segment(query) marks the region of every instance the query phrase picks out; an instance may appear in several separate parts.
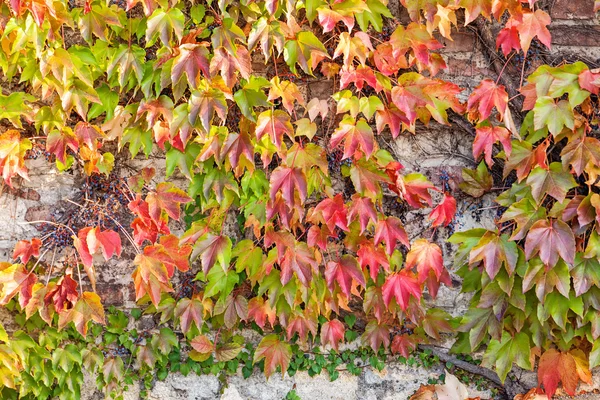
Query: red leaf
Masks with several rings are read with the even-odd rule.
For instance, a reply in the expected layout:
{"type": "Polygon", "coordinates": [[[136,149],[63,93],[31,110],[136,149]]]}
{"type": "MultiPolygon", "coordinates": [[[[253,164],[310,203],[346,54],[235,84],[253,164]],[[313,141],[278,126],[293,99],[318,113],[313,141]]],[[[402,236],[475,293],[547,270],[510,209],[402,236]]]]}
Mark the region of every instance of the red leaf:
{"type": "Polygon", "coordinates": [[[429,193],[429,189],[435,190],[435,187],[428,181],[426,177],[421,174],[416,173],[412,173],[407,175],[398,177],[396,184],[402,198],[411,206],[417,208],[421,208],[427,206],[431,207],[433,202],[430,194],[429,193]]]}
{"type": "Polygon", "coordinates": [[[343,324],[337,319],[333,319],[323,324],[321,328],[321,342],[323,345],[327,344],[331,345],[337,352],[338,348],[339,342],[343,341],[344,337],[345,329],[343,324]]]}
{"type": "Polygon", "coordinates": [[[388,325],[378,323],[378,321],[372,320],[367,325],[365,328],[365,331],[361,338],[363,342],[369,344],[373,351],[378,352],[383,343],[385,349],[390,345],[390,339],[389,337],[390,329],[388,325]]]}
{"type": "Polygon", "coordinates": [[[305,202],[307,195],[307,184],[306,177],[300,168],[279,166],[272,172],[270,180],[270,195],[271,201],[275,201],[275,195],[280,189],[283,198],[290,208],[296,203],[295,196],[296,190],[300,197],[301,204],[305,202]]]}
{"type": "Polygon", "coordinates": [[[279,366],[281,369],[282,375],[285,375],[291,359],[292,353],[290,345],[284,342],[280,341],[278,335],[272,334],[263,338],[257,347],[255,352],[253,361],[255,364],[259,361],[263,359],[265,360],[264,367],[264,373],[267,378],[273,374],[279,366]]]}
{"type": "Polygon", "coordinates": [[[358,259],[360,264],[363,269],[368,265],[371,278],[376,282],[380,267],[383,267],[386,272],[389,272],[389,263],[388,258],[383,248],[379,246],[375,246],[370,240],[365,240],[359,245],[359,249],[357,252],[358,259]]]}
{"type": "Polygon", "coordinates": [[[403,124],[410,125],[410,122],[403,112],[394,107],[387,107],[382,110],[378,110],[375,117],[376,121],[377,132],[380,133],[383,131],[386,125],[388,126],[394,139],[397,138],[400,133],[403,124]]]}
{"type": "Polygon", "coordinates": [[[38,257],[40,248],[42,244],[41,240],[38,238],[34,238],[30,241],[24,240],[19,241],[15,246],[12,257],[13,259],[20,258],[22,263],[26,264],[32,256],[34,257],[38,257]]]}
{"type": "Polygon", "coordinates": [[[385,242],[388,255],[392,254],[398,241],[408,247],[410,247],[408,237],[401,221],[396,217],[387,217],[386,219],[378,221],[376,226],[374,240],[375,245],[385,242]]]}
{"type": "Polygon", "coordinates": [[[190,343],[191,347],[195,350],[202,354],[212,353],[214,351],[215,347],[211,340],[207,336],[203,335],[197,335],[190,343]]]}
{"type": "Polygon", "coordinates": [[[5,263],[6,268],[0,270],[0,305],[5,305],[19,292],[19,304],[23,309],[28,303],[32,296],[32,290],[33,286],[37,280],[37,276],[31,272],[28,272],[23,264],[14,264],[12,265],[5,263]]]}
{"type": "Polygon", "coordinates": [[[353,194],[352,199],[348,214],[348,219],[351,221],[358,217],[360,223],[361,229],[361,235],[363,234],[368,225],[369,221],[376,223],[377,221],[377,213],[375,209],[374,205],[371,199],[366,197],[362,197],[358,194],[353,194]]]}
{"type": "Polygon", "coordinates": [[[69,273],[61,277],[54,288],[48,291],[44,299],[46,305],[52,303],[59,314],[64,310],[70,309],[77,303],[79,296],[77,289],[77,284],[75,280],[74,281],[69,273]]]}
{"type": "Polygon", "coordinates": [[[538,380],[539,384],[543,384],[547,395],[550,399],[555,393],[559,382],[562,382],[564,391],[571,396],[574,396],[579,379],[577,372],[577,366],[573,357],[568,353],[564,353],[554,349],[548,349],[540,358],[538,368],[538,380]]]}
{"type": "Polygon", "coordinates": [[[396,335],[393,339],[391,345],[391,351],[394,353],[399,354],[405,358],[408,358],[412,352],[417,348],[418,340],[414,335],[410,335],[406,334],[396,335]]]}
{"type": "Polygon", "coordinates": [[[445,193],[442,200],[440,204],[433,209],[429,215],[429,219],[433,220],[432,227],[436,227],[442,225],[447,226],[451,223],[454,218],[456,211],[456,200],[452,196],[447,193],[445,193]]]}
{"type": "Polygon", "coordinates": [[[361,152],[365,155],[367,161],[375,149],[375,142],[373,132],[366,120],[362,118],[355,124],[354,119],[350,117],[342,121],[331,137],[330,143],[330,147],[334,148],[344,140],[344,151],[342,159],[350,158],[353,157],[360,147],[361,152]]]}
{"type": "Polygon", "coordinates": [[[325,277],[329,288],[333,291],[334,285],[333,287],[334,282],[337,282],[342,292],[349,298],[353,281],[365,286],[366,284],[363,272],[355,258],[349,255],[343,255],[337,262],[331,261],[328,263],[325,271],[325,277]]]}
{"type": "Polygon", "coordinates": [[[444,272],[444,268],[441,248],[437,244],[432,243],[425,239],[416,239],[406,256],[406,268],[411,269],[416,267],[417,271],[419,284],[421,284],[427,280],[430,271],[434,272],[436,277],[440,278],[444,272]]]}
{"type": "Polygon", "coordinates": [[[483,152],[485,155],[485,160],[487,165],[491,167],[494,163],[492,158],[493,152],[493,145],[498,142],[502,142],[506,156],[509,158],[512,150],[511,139],[511,133],[506,128],[498,126],[486,126],[482,127],[476,128],[476,136],[473,143],[473,155],[476,160],[483,152]]]}
{"type": "Polygon", "coordinates": [[[305,344],[308,338],[308,334],[310,331],[313,335],[313,338],[317,333],[317,319],[315,314],[311,314],[307,309],[302,313],[295,313],[289,320],[287,328],[287,338],[289,342],[297,332],[301,342],[305,344]]]}
{"type": "Polygon", "coordinates": [[[586,69],[579,74],[578,79],[579,86],[584,89],[594,94],[598,95],[600,90],[600,72],[596,69],[592,71],[586,69]]]}
{"type": "Polygon", "coordinates": [[[497,85],[492,79],[484,79],[477,87],[470,96],[467,103],[467,110],[469,114],[469,119],[482,121],[486,119],[491,115],[491,111],[494,105],[500,115],[504,115],[505,110],[508,102],[508,94],[503,85],[497,85]]]}
{"type": "Polygon", "coordinates": [[[128,204],[128,208],[137,216],[131,224],[132,229],[134,230],[133,235],[136,244],[141,245],[146,239],[153,243],[156,241],[159,233],[166,234],[170,233],[167,223],[166,216],[162,217],[157,220],[151,219],[148,202],[142,200],[139,193],[135,199],[128,204]]]}
{"type": "Polygon", "coordinates": [[[326,226],[320,227],[314,224],[309,230],[307,236],[307,244],[312,247],[317,246],[323,251],[327,250],[328,237],[337,237],[334,235],[332,235],[330,230],[326,226]]]}
{"type": "Polygon", "coordinates": [[[93,150],[97,150],[99,146],[97,140],[104,136],[103,132],[97,126],[90,124],[86,122],[79,122],[76,126],[74,132],[75,135],[79,141],[81,143],[85,144],[89,149],[93,150]]]}
{"type": "Polygon", "coordinates": [[[540,220],[533,224],[528,233],[525,244],[525,252],[528,260],[539,253],[539,257],[548,269],[554,267],[558,261],[559,255],[568,265],[573,265],[575,254],[575,240],[572,229],[565,222],[558,220],[540,220]]]}
{"type": "Polygon", "coordinates": [[[519,34],[516,25],[510,19],[505,26],[498,34],[496,42],[496,49],[501,48],[504,55],[507,56],[513,49],[517,51],[521,49],[519,38],[519,34]]]}
{"type": "Polygon", "coordinates": [[[314,209],[313,219],[315,215],[321,215],[330,232],[334,232],[336,226],[345,231],[349,231],[347,216],[348,212],[342,194],[338,194],[333,198],[328,198],[321,201],[314,209]]]}
{"type": "Polygon", "coordinates": [[[395,298],[396,302],[404,312],[408,308],[410,297],[411,295],[418,300],[420,299],[422,292],[416,276],[411,272],[405,269],[400,272],[389,275],[386,280],[382,288],[383,300],[388,308],[392,298],[395,298]]]}
{"type": "Polygon", "coordinates": [[[267,321],[268,321],[273,328],[276,320],[276,309],[271,307],[269,302],[260,297],[255,297],[250,300],[248,304],[248,318],[255,321],[258,326],[260,326],[263,330],[267,321]]]}
{"type": "Polygon", "coordinates": [[[520,37],[520,46],[524,53],[528,52],[532,39],[537,36],[538,40],[543,43],[546,47],[551,48],[551,35],[547,27],[551,21],[550,16],[544,11],[538,8],[535,12],[524,10],[520,21],[518,21],[513,18],[520,37]]]}
{"type": "Polygon", "coordinates": [[[57,159],[62,163],[65,164],[66,160],[66,155],[67,147],[76,152],[77,152],[79,145],[77,140],[73,134],[69,131],[64,131],[52,130],[48,135],[46,139],[46,151],[47,151],[55,155],[57,159]]]}

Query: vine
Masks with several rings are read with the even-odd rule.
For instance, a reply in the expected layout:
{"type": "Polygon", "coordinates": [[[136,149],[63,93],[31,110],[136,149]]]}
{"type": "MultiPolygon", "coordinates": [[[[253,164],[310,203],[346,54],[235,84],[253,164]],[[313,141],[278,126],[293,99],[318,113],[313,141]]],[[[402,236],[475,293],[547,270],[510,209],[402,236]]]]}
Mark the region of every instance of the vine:
{"type": "Polygon", "coordinates": [[[20,398],[77,397],[83,368],[97,373],[100,385],[110,392],[131,381],[133,363],[150,386],[153,371],[163,380],[168,369],[184,373],[241,368],[246,376],[259,364],[266,376],[305,369],[315,374],[324,369],[334,378],[341,359],[353,373],[352,354],[336,351],[360,332],[369,363],[379,369],[389,352],[408,358],[418,345],[456,331],[450,314],[430,306],[424,297],[435,299],[441,284],[451,284],[436,238],[439,230],[451,229],[458,205],[446,182],[437,189],[424,174],[406,171],[385,144],[385,139],[416,133],[416,126],[457,121],[470,132],[475,124],[473,156],[484,159],[475,171],[463,170],[462,191],[478,198],[495,187],[489,169],[501,158],[509,187],[497,200],[506,209],[496,231],[475,230],[455,234],[464,290],[475,291],[473,306],[461,320],[455,350],[471,353],[490,335],[485,360],[504,380],[513,364],[532,369],[538,356],[540,382],[551,397],[559,382],[572,394],[579,380],[590,381],[589,368],[598,364],[595,291],[598,262],[595,189],[600,153],[596,131],[600,74],[581,63],[541,67],[517,86],[503,72],[516,54],[524,64],[531,46],[550,46],[549,15],[535,0],[432,1],[428,3],[400,1],[411,22],[395,19],[384,0],[222,1],[218,3],[152,0],[66,2],[62,0],[0,1],[0,68],[4,85],[0,100],[0,165],[5,184],[12,188],[29,178],[27,160],[42,155],[61,172],[76,175],[83,183],[66,210],[34,222],[40,235],[17,242],[10,262],[0,264],[0,305],[7,306],[27,332],[0,333],[0,368],[4,394],[20,398]],[[488,20],[502,23],[494,45],[507,57],[496,78],[485,78],[463,102],[460,86],[436,77],[446,66],[436,34],[450,40],[453,27],[475,25],[489,42],[488,20]],[[106,315],[97,286],[102,271],[114,268],[111,260],[132,253],[135,301],[160,321],[155,331],[124,333],[129,320],[119,311],[106,315]],[[412,238],[403,227],[407,211],[422,209],[428,217],[427,230],[412,238]],[[159,154],[165,163],[123,174],[125,147],[133,159],[159,154]],[[256,348],[250,348],[236,332],[252,324],[264,333],[256,348]],[[307,346],[330,347],[333,351],[305,359],[293,354],[307,346]],[[312,95],[307,82],[324,82],[331,93],[312,95]],[[191,351],[183,362],[179,341],[184,338],[191,351]],[[163,181],[175,176],[185,178],[187,187],[163,181]],[[176,235],[175,223],[183,218],[186,232],[176,235]],[[548,370],[556,362],[565,367],[548,370]]]}

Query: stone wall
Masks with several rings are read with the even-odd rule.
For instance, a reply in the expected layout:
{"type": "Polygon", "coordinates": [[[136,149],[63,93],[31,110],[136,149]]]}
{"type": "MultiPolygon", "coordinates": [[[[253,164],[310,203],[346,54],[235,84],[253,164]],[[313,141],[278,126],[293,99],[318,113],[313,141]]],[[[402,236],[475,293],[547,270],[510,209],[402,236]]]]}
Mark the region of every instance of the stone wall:
{"type": "MultiPolygon", "coordinates": [[[[303,399],[342,399],[346,400],[405,399],[430,378],[439,376],[443,372],[440,366],[432,369],[413,368],[398,364],[390,364],[381,373],[368,367],[357,377],[342,371],[339,379],[331,383],[326,375],[311,378],[304,373],[282,379],[280,375],[274,376],[267,382],[261,374],[256,374],[246,381],[240,375],[228,378],[226,383],[213,376],[204,376],[172,374],[163,382],[157,382],[149,393],[151,399],[255,399],[268,400],[282,399],[292,388],[303,399]]],[[[467,128],[456,125],[445,127],[433,124],[428,127],[419,127],[416,134],[403,134],[395,140],[382,138],[379,145],[391,151],[408,170],[425,173],[436,185],[440,187],[440,173],[445,170],[450,177],[451,192],[458,200],[456,229],[461,230],[477,226],[492,227],[496,211],[492,201],[493,193],[479,200],[462,195],[458,189],[461,168],[475,166],[471,151],[472,134],[467,128]]],[[[65,206],[65,200],[73,196],[83,178],[69,173],[59,174],[44,158],[27,161],[30,178],[15,189],[4,188],[0,198],[0,259],[8,259],[17,240],[37,235],[35,221],[48,219],[52,210],[65,206]]],[[[593,0],[556,0],[550,2],[553,22],[550,28],[552,35],[552,49],[532,57],[527,73],[533,70],[542,57],[554,64],[582,59],[595,69],[600,65],[600,25],[593,12],[593,0]]],[[[470,28],[461,27],[452,35],[453,41],[440,38],[446,46],[444,52],[449,68],[440,77],[451,80],[465,89],[465,98],[484,77],[497,76],[484,47],[470,28]]],[[[111,262],[100,272],[97,289],[106,305],[134,306],[134,291],[130,276],[133,269],[130,256],[126,255],[121,259],[111,262]]],[[[460,293],[460,280],[451,272],[453,287],[442,287],[435,304],[454,315],[460,315],[468,306],[469,297],[460,293]]],[[[428,210],[418,210],[408,214],[405,222],[411,240],[422,232],[428,210]]],[[[315,97],[326,98],[331,94],[331,87],[325,82],[309,82],[302,88],[308,99],[315,97]]],[[[442,245],[447,266],[452,271],[452,247],[444,242],[450,232],[442,228],[434,238],[442,245]]],[[[153,159],[136,158],[125,162],[135,168],[151,164],[156,167],[162,164],[153,159]]],[[[95,389],[94,380],[88,376],[85,399],[103,398],[95,389]]],[[[127,399],[138,399],[139,388],[133,387],[127,394],[127,399]]],[[[392,0],[389,8],[398,10],[398,0],[392,0]]],[[[0,318],[10,327],[10,319],[0,314],[0,318]]],[[[520,71],[506,70],[508,74],[520,76],[520,71]]],[[[397,18],[402,22],[407,18],[398,11],[397,18]]],[[[177,180],[184,186],[186,181],[176,176],[170,180],[177,180]]],[[[530,374],[527,383],[534,386],[535,381],[530,374]]],[[[256,63],[255,68],[261,68],[261,63],[256,63]]]]}

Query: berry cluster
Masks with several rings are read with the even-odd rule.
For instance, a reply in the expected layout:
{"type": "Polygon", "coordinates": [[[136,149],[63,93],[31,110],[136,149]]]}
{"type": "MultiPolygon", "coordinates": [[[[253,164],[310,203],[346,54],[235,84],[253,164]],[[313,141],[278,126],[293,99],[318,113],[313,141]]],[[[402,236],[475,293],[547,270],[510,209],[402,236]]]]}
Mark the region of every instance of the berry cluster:
{"type": "Polygon", "coordinates": [[[198,283],[194,279],[196,274],[190,271],[191,272],[184,273],[180,275],[180,280],[179,289],[175,296],[178,300],[182,298],[190,298],[200,290],[198,283]]]}
{"type": "Polygon", "coordinates": [[[44,157],[46,161],[50,162],[54,162],[55,157],[51,152],[46,151],[45,144],[39,142],[35,142],[32,146],[32,148],[26,152],[24,158],[28,160],[34,160],[39,158],[44,157]]]}
{"type": "Polygon", "coordinates": [[[76,198],[75,204],[70,204],[66,209],[53,211],[50,217],[50,223],[44,223],[40,227],[44,244],[50,248],[60,248],[73,245],[72,235],[85,227],[98,227],[104,230],[109,229],[115,231],[119,231],[119,225],[117,221],[121,220],[130,200],[129,191],[124,179],[120,178],[113,174],[107,176],[100,174],[93,174],[82,184],[80,193],[76,198]]]}
{"type": "Polygon", "coordinates": [[[444,192],[448,192],[450,191],[449,180],[450,178],[448,172],[444,169],[443,169],[440,174],[440,178],[442,182],[442,188],[444,192]]]}
{"type": "Polygon", "coordinates": [[[121,345],[115,348],[105,348],[102,352],[105,357],[112,357],[116,356],[123,357],[127,357],[131,355],[131,353],[128,349],[121,345]]]}
{"type": "Polygon", "coordinates": [[[376,32],[372,34],[372,37],[382,42],[385,42],[389,40],[391,35],[394,31],[395,27],[388,25],[387,25],[383,27],[381,32],[376,32]]]}

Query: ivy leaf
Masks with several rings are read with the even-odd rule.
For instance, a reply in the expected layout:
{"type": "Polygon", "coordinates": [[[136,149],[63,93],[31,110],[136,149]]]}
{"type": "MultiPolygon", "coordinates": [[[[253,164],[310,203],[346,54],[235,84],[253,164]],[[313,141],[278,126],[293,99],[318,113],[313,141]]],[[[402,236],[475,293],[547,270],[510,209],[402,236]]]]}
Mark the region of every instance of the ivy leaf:
{"type": "Polygon", "coordinates": [[[494,279],[500,270],[501,264],[504,264],[509,275],[513,273],[516,267],[518,256],[518,248],[515,242],[509,241],[506,235],[500,235],[491,231],[487,231],[482,237],[478,243],[471,251],[469,259],[469,264],[474,264],[483,261],[485,269],[491,279],[494,279]]]}
{"type": "Polygon", "coordinates": [[[202,354],[208,354],[212,353],[215,347],[213,343],[207,336],[203,335],[199,335],[191,340],[190,344],[193,349],[202,354]]]}
{"type": "Polygon", "coordinates": [[[345,332],[344,324],[337,319],[333,319],[326,322],[321,326],[321,343],[324,345],[329,344],[334,350],[338,350],[339,343],[343,341],[345,332]]]}
{"type": "Polygon", "coordinates": [[[528,11],[524,11],[521,17],[522,19],[516,26],[519,33],[521,48],[525,54],[528,52],[532,40],[536,36],[546,47],[551,48],[551,35],[547,27],[551,22],[550,17],[546,12],[538,8],[535,12],[527,10],[528,11]]]}
{"type": "Polygon", "coordinates": [[[188,82],[192,89],[197,89],[201,77],[200,72],[206,77],[210,77],[209,61],[208,60],[209,52],[206,47],[206,43],[185,43],[176,48],[180,53],[174,58],[171,70],[171,80],[173,85],[176,85],[180,80],[184,72],[187,77],[188,82]]]}
{"type": "Polygon", "coordinates": [[[175,318],[180,320],[181,330],[186,334],[188,333],[194,323],[198,330],[202,330],[204,308],[202,302],[196,298],[182,298],[177,304],[174,312],[175,318]]]}
{"type": "Polygon", "coordinates": [[[182,40],[185,21],[185,17],[181,10],[175,7],[171,7],[166,9],[160,8],[156,9],[148,19],[147,21],[146,38],[146,47],[149,47],[153,45],[155,41],[155,36],[158,32],[161,40],[166,47],[170,47],[172,39],[174,34],[178,40],[182,40]]]}
{"type": "Polygon", "coordinates": [[[12,178],[16,175],[18,175],[28,181],[27,167],[26,169],[24,159],[26,153],[32,146],[29,139],[21,139],[19,131],[13,130],[8,130],[0,134],[0,167],[5,183],[9,185],[12,189],[12,178]]]}
{"type": "Polygon", "coordinates": [[[81,335],[86,336],[88,328],[88,322],[93,321],[99,324],[105,325],[105,319],[104,310],[102,306],[100,298],[96,293],[90,292],[83,292],[81,296],[73,308],[64,312],[59,314],[58,329],[60,330],[64,328],[69,322],[73,322],[74,326],[81,335]]]}
{"type": "Polygon", "coordinates": [[[358,218],[360,225],[361,229],[360,233],[363,234],[369,223],[369,220],[376,224],[377,220],[377,213],[371,199],[366,197],[363,197],[358,194],[354,194],[352,197],[351,205],[350,205],[347,216],[348,220],[352,221],[356,218],[358,218]]]}
{"type": "Polygon", "coordinates": [[[305,202],[307,195],[307,183],[305,175],[299,168],[292,167],[278,166],[272,173],[270,179],[270,195],[271,201],[275,201],[276,193],[280,190],[283,198],[290,208],[296,203],[295,198],[295,193],[299,194],[301,203],[305,202]]]}
{"type": "Polygon", "coordinates": [[[17,128],[22,128],[21,120],[20,119],[22,116],[29,120],[32,120],[32,111],[30,106],[25,103],[25,101],[34,101],[35,97],[22,92],[14,92],[7,96],[0,94],[0,120],[7,119],[17,128]]]}
{"type": "Polygon", "coordinates": [[[387,254],[391,256],[396,246],[396,242],[399,242],[407,247],[410,247],[408,237],[402,223],[399,218],[391,216],[377,222],[375,230],[374,243],[376,245],[382,242],[386,243],[387,254]]]}
{"type": "Polygon", "coordinates": [[[396,354],[400,354],[403,358],[408,358],[412,352],[416,350],[418,343],[419,339],[415,335],[411,335],[405,333],[394,336],[391,345],[391,351],[396,354]]]}
{"type": "Polygon", "coordinates": [[[64,164],[66,163],[67,152],[67,148],[70,148],[73,152],[77,152],[79,147],[78,140],[68,128],[61,130],[54,130],[49,133],[46,139],[46,151],[47,151],[55,155],[57,160],[64,164]]]}
{"type": "Polygon", "coordinates": [[[156,258],[148,256],[144,254],[138,254],[135,258],[133,263],[136,267],[132,275],[134,282],[136,293],[136,301],[148,294],[153,304],[157,307],[160,301],[162,292],[169,292],[173,291],[170,281],[170,276],[166,266],[156,258]]]}
{"type": "Polygon", "coordinates": [[[485,126],[476,128],[476,136],[473,145],[473,155],[476,160],[483,152],[485,155],[485,160],[487,165],[491,167],[494,163],[492,158],[493,152],[493,145],[498,142],[502,143],[506,157],[510,157],[512,148],[511,143],[511,133],[506,128],[498,126],[485,126]]]}
{"type": "Polygon", "coordinates": [[[14,259],[20,258],[22,263],[26,264],[32,256],[38,258],[40,253],[39,250],[42,245],[42,241],[38,238],[33,238],[31,241],[23,240],[18,241],[14,249],[12,257],[14,259]]]}
{"type": "Polygon", "coordinates": [[[437,278],[441,277],[444,271],[442,255],[442,250],[437,244],[429,242],[427,239],[416,239],[413,243],[409,251],[406,256],[406,263],[405,267],[408,269],[414,269],[416,266],[419,284],[425,282],[430,274],[430,270],[434,272],[437,278]]]}
{"type": "Polygon", "coordinates": [[[561,163],[557,162],[550,163],[549,169],[545,169],[541,167],[536,167],[529,175],[526,182],[531,188],[532,195],[535,201],[539,204],[546,195],[550,195],[559,202],[563,202],[568,191],[577,185],[571,174],[563,169],[561,163]]]}
{"type": "Polygon", "coordinates": [[[492,340],[483,359],[486,363],[494,365],[502,382],[504,382],[514,363],[520,367],[529,370],[532,368],[530,357],[531,350],[530,347],[530,340],[527,334],[520,332],[512,336],[507,332],[503,332],[501,341],[492,340]]]}
{"type": "Polygon", "coordinates": [[[330,144],[331,148],[336,147],[344,140],[344,151],[342,159],[351,158],[351,157],[360,158],[355,156],[355,154],[359,148],[368,160],[375,148],[375,143],[372,129],[364,118],[362,118],[356,123],[352,117],[346,117],[340,124],[331,137],[330,144]]]}
{"type": "Polygon", "coordinates": [[[281,149],[284,133],[291,139],[294,140],[294,130],[290,119],[290,115],[284,111],[280,110],[267,110],[260,114],[257,120],[255,133],[258,140],[260,140],[266,133],[278,149],[281,149]]]}
{"type": "Polygon", "coordinates": [[[315,207],[313,215],[321,215],[330,232],[334,231],[336,226],[345,231],[349,231],[347,218],[348,214],[348,211],[341,194],[337,194],[334,198],[328,198],[323,200],[315,207]]]}
{"type": "Polygon", "coordinates": [[[491,114],[492,108],[495,107],[500,115],[504,115],[508,100],[508,94],[503,85],[497,85],[492,79],[485,79],[474,90],[469,97],[467,104],[467,110],[469,114],[469,119],[473,121],[477,120],[480,121],[487,119],[491,114]]]}
{"type": "Polygon", "coordinates": [[[237,357],[243,348],[239,343],[230,342],[232,343],[226,343],[217,345],[215,352],[215,357],[218,362],[226,362],[232,360],[237,357]]]}
{"type": "Polygon", "coordinates": [[[565,100],[560,100],[557,102],[552,98],[547,96],[537,98],[533,111],[534,113],[534,127],[536,130],[541,129],[547,126],[551,134],[555,137],[562,131],[565,126],[573,131],[574,127],[574,114],[572,106],[565,100]]]}
{"type": "Polygon", "coordinates": [[[268,378],[275,372],[277,367],[280,367],[282,375],[285,375],[292,356],[292,350],[290,345],[281,341],[277,335],[272,334],[264,337],[255,350],[253,362],[255,364],[264,358],[265,362],[264,371],[266,377],[268,378]]]}
{"type": "Polygon", "coordinates": [[[158,223],[161,219],[160,215],[163,210],[172,218],[179,221],[180,215],[180,205],[188,203],[193,200],[182,190],[176,187],[172,183],[162,182],[157,185],[155,191],[149,193],[146,197],[146,201],[148,204],[150,217],[156,222],[158,223]]]}
{"type": "Polygon", "coordinates": [[[344,255],[337,261],[330,261],[327,265],[325,272],[325,277],[329,288],[333,291],[334,287],[334,282],[337,282],[342,292],[349,298],[352,287],[352,283],[355,282],[365,286],[366,284],[363,272],[356,259],[350,255],[344,255]]]}
{"type": "Polygon", "coordinates": [[[1,270],[0,271],[0,305],[5,305],[19,292],[19,304],[24,308],[32,297],[32,290],[33,286],[37,280],[37,276],[31,272],[28,272],[23,264],[0,265],[1,270]]]}
{"type": "Polygon", "coordinates": [[[459,187],[462,191],[471,196],[477,198],[482,196],[489,191],[490,191],[493,186],[493,179],[484,162],[482,161],[475,170],[463,168],[461,172],[463,181],[459,185],[459,187]]]}
{"type": "Polygon", "coordinates": [[[375,283],[381,266],[387,273],[389,270],[390,264],[387,256],[384,250],[381,246],[375,246],[372,241],[366,240],[360,243],[357,253],[359,263],[363,269],[367,266],[369,267],[370,275],[375,283]]]}
{"type": "Polygon", "coordinates": [[[232,243],[230,238],[224,235],[220,235],[216,236],[210,233],[203,236],[195,245],[190,259],[194,259],[199,256],[201,257],[201,261],[203,273],[206,275],[215,264],[218,261],[223,270],[227,271],[230,263],[232,243]]]}
{"type": "Polygon", "coordinates": [[[399,176],[397,183],[402,197],[411,207],[420,208],[427,206],[431,207],[433,203],[429,191],[430,189],[435,190],[435,188],[431,182],[423,175],[418,173],[413,173],[403,176],[399,176]]]}
{"type": "Polygon", "coordinates": [[[188,120],[193,126],[199,116],[201,125],[205,132],[209,133],[211,129],[211,124],[215,111],[221,120],[225,121],[227,114],[227,104],[225,96],[222,91],[211,87],[202,87],[192,92],[189,102],[189,113],[188,120]]]}
{"type": "Polygon", "coordinates": [[[447,193],[444,193],[442,200],[431,212],[428,217],[431,220],[433,220],[432,227],[442,226],[448,226],[453,220],[456,213],[456,201],[454,197],[447,193]]]}
{"type": "Polygon", "coordinates": [[[574,168],[573,169],[577,175],[581,175],[585,171],[587,166],[591,163],[594,165],[600,164],[600,140],[594,138],[581,135],[577,135],[576,137],[572,138],[569,142],[563,149],[561,153],[562,160],[562,164],[565,169],[570,165],[574,168]]]}
{"type": "Polygon", "coordinates": [[[527,196],[519,201],[510,205],[501,217],[500,222],[514,221],[517,226],[513,231],[510,239],[515,241],[523,239],[533,224],[539,220],[546,218],[546,209],[541,206],[536,206],[538,205],[527,196]]]}
{"type": "Polygon", "coordinates": [[[276,314],[276,309],[271,306],[269,301],[265,301],[262,297],[255,297],[250,300],[248,304],[248,316],[249,320],[253,320],[263,330],[268,320],[270,324],[273,328],[277,317],[276,314]]]}
{"type": "Polygon", "coordinates": [[[381,324],[376,320],[370,320],[366,326],[363,334],[361,337],[362,342],[369,345],[373,350],[374,352],[378,352],[382,344],[387,349],[390,344],[390,330],[389,326],[385,324],[381,324]]]}
{"type": "Polygon", "coordinates": [[[392,299],[395,298],[397,304],[405,312],[408,308],[411,294],[416,300],[420,300],[422,292],[417,278],[415,274],[405,269],[397,273],[392,274],[387,277],[382,289],[383,300],[388,308],[392,299]]]}
{"type": "Polygon", "coordinates": [[[575,252],[575,240],[572,229],[564,222],[560,220],[540,220],[533,224],[527,235],[525,246],[525,253],[528,260],[539,253],[540,258],[547,268],[551,268],[555,266],[558,261],[559,256],[568,264],[572,266],[574,262],[575,252]]]}
{"type": "Polygon", "coordinates": [[[103,5],[91,4],[91,2],[86,2],[83,13],[79,18],[78,23],[82,37],[88,42],[92,42],[92,34],[93,34],[103,41],[108,42],[107,35],[108,31],[107,24],[119,27],[122,27],[117,14],[110,8],[103,5]]]}
{"type": "Polygon", "coordinates": [[[565,353],[554,349],[548,349],[540,358],[538,368],[538,383],[543,384],[547,395],[551,398],[555,393],[559,382],[562,382],[563,388],[567,394],[574,397],[579,379],[577,372],[577,366],[574,358],[569,353],[565,353]]]}

